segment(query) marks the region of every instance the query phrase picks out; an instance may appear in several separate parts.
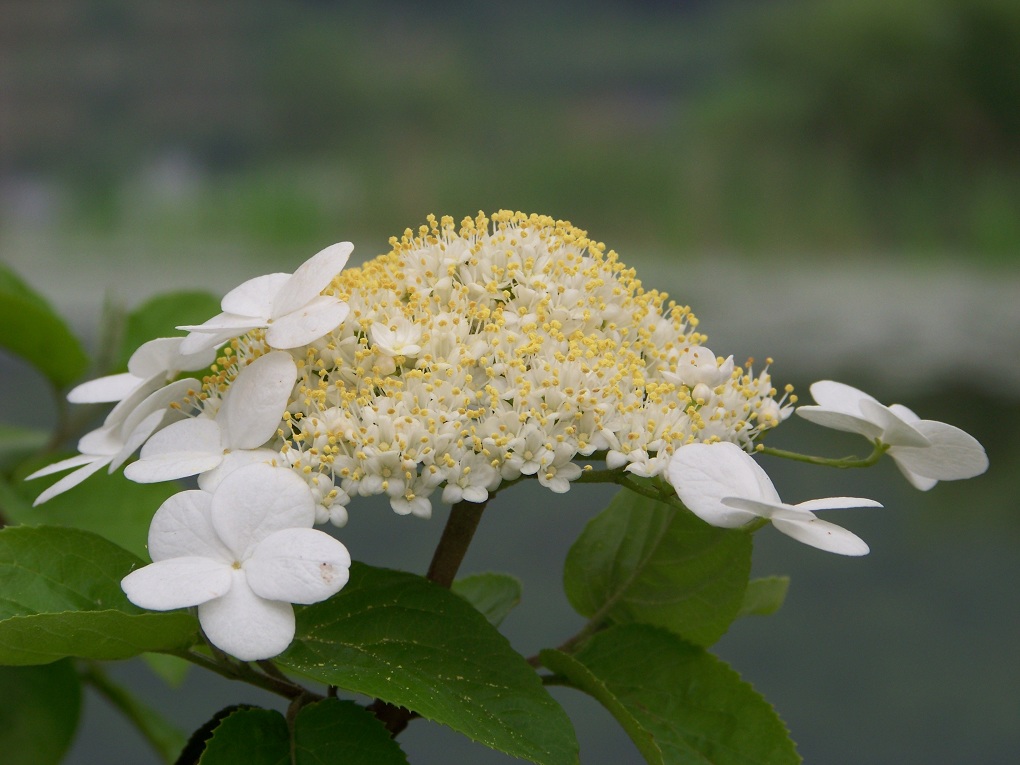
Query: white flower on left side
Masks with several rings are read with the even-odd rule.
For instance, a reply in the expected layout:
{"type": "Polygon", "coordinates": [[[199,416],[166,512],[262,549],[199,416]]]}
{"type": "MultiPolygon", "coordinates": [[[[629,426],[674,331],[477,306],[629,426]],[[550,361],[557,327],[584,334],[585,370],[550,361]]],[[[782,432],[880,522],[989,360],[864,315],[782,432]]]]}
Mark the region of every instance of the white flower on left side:
{"type": "Polygon", "coordinates": [[[214,493],[197,490],[181,492],[169,498],[156,512],[149,530],[148,549],[154,562],[127,575],[120,585],[131,601],[142,608],[163,611],[198,605],[199,622],[211,643],[244,662],[273,657],[287,648],[295,634],[295,620],[292,604],[313,604],[331,597],[347,584],[351,559],[344,545],[326,533],[311,528],[315,517],[314,501],[305,482],[289,470],[260,464],[243,467],[225,478],[214,493]]]}
{"type": "Polygon", "coordinates": [[[956,480],[974,477],[985,472],[989,463],[984,449],[979,442],[963,430],[939,421],[923,420],[907,407],[897,404],[886,406],[867,394],[849,385],[827,380],[811,384],[810,391],[818,405],[797,407],[796,413],[811,422],[838,430],[860,434],[889,446],[888,452],[909,482],[920,490],[929,490],[940,480],[956,480]]]}
{"type": "Polygon", "coordinates": [[[685,506],[701,519],[712,525],[727,528],[740,527],[758,518],[768,518],[777,530],[801,542],[823,550],[850,556],[866,555],[869,551],[868,545],[850,531],[816,517],[812,511],[856,507],[881,507],[880,503],[869,499],[850,497],[836,497],[811,500],[794,505],[783,503],[769,477],[750,455],[733,443],[722,442],[711,444],[697,443],[684,445],[675,452],[668,467],[668,479],[685,506]]]}
{"type": "Polygon", "coordinates": [[[193,371],[209,367],[215,359],[215,349],[210,348],[195,354],[183,355],[178,351],[184,338],[156,338],[143,344],[133,353],[128,362],[128,372],[94,379],[81,384],[70,390],[66,398],[72,403],[91,403],[120,402],[124,408],[132,408],[132,399],[140,401],[160,387],[173,381],[181,371],[193,371]]]}
{"type": "Polygon", "coordinates": [[[296,348],[316,341],[341,324],[349,313],[349,306],[335,297],[321,293],[346,264],[353,249],[352,243],[342,242],[325,248],[301,265],[293,274],[275,273],[254,278],[243,283],[226,294],[220,303],[223,312],[199,325],[184,325],[176,328],[190,332],[180,345],[181,354],[190,354],[217,347],[225,341],[257,328],[266,328],[265,341],[271,347],[284,350],[296,348]]]}
{"type": "Polygon", "coordinates": [[[194,378],[187,378],[167,385],[137,400],[145,391],[140,388],[126,397],[109,414],[101,427],[86,434],[79,440],[78,447],[80,454],[51,464],[27,476],[26,481],[73,468],[77,468],[40,493],[32,505],[37,506],[81,483],[106,466],[110,473],[117,469],[168,419],[177,416],[176,410],[170,408],[170,404],[187,396],[189,392],[200,388],[200,382],[194,378]]]}
{"type": "Polygon", "coordinates": [[[215,417],[198,416],[173,423],[150,438],[142,448],[139,460],[125,468],[125,475],[131,480],[143,483],[164,481],[200,474],[199,484],[201,489],[212,490],[221,479],[235,469],[248,463],[272,461],[280,455],[268,449],[261,449],[277,432],[297,378],[297,367],[290,354],[283,351],[274,351],[258,358],[241,371],[225,393],[215,417]]]}

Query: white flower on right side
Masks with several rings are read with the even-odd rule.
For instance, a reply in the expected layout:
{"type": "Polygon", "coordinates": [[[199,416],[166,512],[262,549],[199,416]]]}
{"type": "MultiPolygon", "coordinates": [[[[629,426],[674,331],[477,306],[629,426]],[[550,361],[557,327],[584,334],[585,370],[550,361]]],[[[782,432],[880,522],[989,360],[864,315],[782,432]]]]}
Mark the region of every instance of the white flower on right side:
{"type": "Polygon", "coordinates": [[[866,555],[869,551],[868,545],[850,531],[815,516],[814,511],[858,507],[881,507],[880,503],[870,499],[850,497],[835,497],[811,500],[793,505],[783,503],[769,477],[750,455],[733,443],[721,442],[711,444],[695,443],[682,446],[674,454],[667,469],[667,477],[683,504],[701,519],[712,525],[725,528],[741,527],[759,518],[767,518],[777,530],[801,542],[823,550],[849,556],[866,555]]]}
{"type": "Polygon", "coordinates": [[[922,419],[907,407],[897,404],[886,406],[867,394],[849,385],[827,380],[813,383],[809,388],[817,406],[798,406],[795,413],[814,423],[842,431],[856,433],[889,446],[888,452],[909,482],[921,491],[931,489],[939,480],[959,480],[973,477],[986,472],[989,463],[984,449],[978,441],[961,429],[942,422],[922,419]]]}
{"type": "Polygon", "coordinates": [[[272,348],[288,350],[312,343],[333,330],[345,320],[349,312],[349,306],[335,297],[321,293],[346,264],[353,249],[350,242],[340,242],[324,249],[302,264],[293,274],[275,273],[254,278],[243,283],[226,294],[220,303],[223,312],[199,325],[186,325],[177,327],[190,332],[180,346],[180,353],[189,354],[217,347],[225,341],[257,328],[266,328],[265,341],[272,348]]]}
{"type": "Polygon", "coordinates": [[[198,605],[198,618],[206,635],[214,645],[243,661],[271,658],[286,649],[295,635],[295,617],[291,603],[312,604],[328,599],[347,584],[351,560],[345,545],[327,534],[312,528],[315,516],[314,501],[306,483],[288,469],[251,464],[227,476],[214,493],[190,490],[171,496],[156,512],[149,530],[148,547],[153,563],[128,574],[120,584],[130,601],[143,608],[162,611],[198,605]]]}

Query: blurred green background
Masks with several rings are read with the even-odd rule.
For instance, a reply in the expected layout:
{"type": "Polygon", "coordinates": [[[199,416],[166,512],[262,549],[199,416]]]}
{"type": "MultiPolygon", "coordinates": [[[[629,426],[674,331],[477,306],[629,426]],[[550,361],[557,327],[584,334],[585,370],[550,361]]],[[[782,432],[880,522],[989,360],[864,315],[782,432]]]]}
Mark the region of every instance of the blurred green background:
{"type": "MultiPolygon", "coordinates": [[[[874,547],[865,560],[844,561],[763,532],[757,558],[761,573],[793,573],[790,601],[777,617],[735,625],[720,651],[779,708],[808,763],[1012,763],[1020,753],[1020,615],[1016,465],[1020,451],[1020,4],[1012,0],[746,0],[471,3],[190,0],[0,0],[0,256],[54,302],[93,343],[103,300],[132,305],[162,289],[204,287],[220,293],[258,272],[291,270],[325,244],[350,238],[358,260],[386,251],[386,239],[434,213],[456,216],[509,207],[567,218],[620,252],[646,282],[693,306],[717,353],[776,358],[774,377],[805,390],[814,378],[833,376],[967,429],[986,443],[993,464],[988,476],[921,495],[909,490],[889,465],[863,475],[767,465],[788,501],[841,493],[876,497],[891,509],[839,516],[874,547]]],[[[545,611],[567,608],[557,584],[562,558],[599,497],[579,488],[547,518],[525,509],[551,497],[513,490],[492,506],[468,568],[500,567],[526,577],[526,605],[506,623],[511,639],[524,652],[558,641],[574,627],[568,616],[548,626],[545,611]]],[[[378,507],[341,534],[357,558],[422,571],[441,526],[401,519],[378,507]]],[[[69,762],[144,761],[140,743],[92,698],[86,724],[69,762]]],[[[636,762],[634,749],[592,705],[581,704],[582,762],[636,762]]],[[[412,762],[504,762],[436,732],[411,732],[412,762]]],[[[235,698],[230,687],[188,685],[204,702],[175,698],[178,721],[192,727],[235,698]]],[[[777,444],[841,454],[861,447],[793,422],[777,435],[777,444]]],[[[153,704],[161,705],[165,691],[130,664],[122,672],[153,704]]],[[[26,374],[13,360],[0,357],[6,391],[26,374]]],[[[23,422],[37,411],[8,397],[5,417],[23,422]]]]}

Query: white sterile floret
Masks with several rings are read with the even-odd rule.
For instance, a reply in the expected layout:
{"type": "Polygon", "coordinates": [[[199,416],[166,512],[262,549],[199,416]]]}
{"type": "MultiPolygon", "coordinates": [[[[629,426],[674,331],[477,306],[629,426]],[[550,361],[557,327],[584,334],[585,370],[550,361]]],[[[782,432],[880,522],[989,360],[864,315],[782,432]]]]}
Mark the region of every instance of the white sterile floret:
{"type": "Polygon", "coordinates": [[[257,277],[243,283],[225,295],[221,303],[222,313],[199,325],[185,325],[177,328],[189,331],[181,346],[181,353],[193,353],[219,346],[225,341],[255,329],[265,328],[265,342],[272,348],[291,349],[314,342],[333,330],[344,321],[350,311],[348,305],[334,296],[321,294],[345,265],[353,249],[352,243],[342,242],[326,248],[308,260],[292,274],[276,273],[257,277]]]}
{"type": "Polygon", "coordinates": [[[143,344],[133,353],[128,362],[128,372],[99,378],[78,385],[68,393],[67,400],[73,403],[92,403],[119,402],[133,396],[143,398],[174,379],[181,371],[192,371],[209,367],[215,359],[215,348],[210,348],[191,354],[182,354],[179,347],[185,338],[157,338],[143,344]]]}
{"type": "Polygon", "coordinates": [[[26,481],[73,468],[78,468],[43,491],[32,504],[37,506],[81,483],[106,466],[110,473],[119,468],[160,426],[173,417],[181,415],[179,410],[170,408],[200,387],[198,379],[188,378],[170,384],[144,395],[144,389],[138,388],[112,410],[101,427],[84,435],[78,443],[79,455],[53,463],[27,476],[26,481]]]}
{"type": "Polygon", "coordinates": [[[277,434],[297,377],[297,368],[290,354],[282,351],[273,351],[257,359],[240,371],[224,395],[215,417],[198,416],[174,423],[157,433],[144,444],[138,461],[125,468],[125,474],[129,479],[143,483],[163,481],[201,474],[200,487],[210,489],[229,472],[247,463],[271,461],[278,457],[277,452],[260,448],[277,434]]]}
{"type": "Polygon", "coordinates": [[[921,491],[931,489],[940,480],[956,480],[974,477],[988,470],[988,460],[984,449],[978,441],[962,430],[942,422],[922,419],[907,407],[896,404],[887,407],[865,393],[851,386],[832,381],[820,381],[811,385],[810,390],[818,405],[797,407],[797,414],[817,424],[839,430],[861,434],[872,440],[889,446],[888,452],[909,482],[921,491]]]}
{"type": "Polygon", "coordinates": [[[759,518],[767,518],[776,529],[801,542],[823,550],[845,555],[856,556],[867,554],[870,550],[865,542],[844,528],[817,518],[813,511],[831,509],[861,507],[881,507],[880,503],[869,499],[850,497],[836,497],[811,500],[794,505],[783,503],[769,477],[750,455],[732,443],[702,444],[685,445],[677,450],[669,464],[667,474],[681,501],[697,516],[711,525],[727,528],[743,526],[759,518]]]}
{"type": "Polygon", "coordinates": [[[340,590],[348,581],[351,559],[345,546],[331,536],[311,528],[315,518],[314,503],[305,483],[290,471],[265,465],[248,465],[225,478],[214,493],[188,490],[170,497],[156,512],[149,530],[148,547],[153,563],[127,575],[120,584],[130,600],[140,607],[162,611],[197,605],[202,628],[212,644],[243,661],[271,658],[286,649],[295,635],[295,621],[292,603],[311,604],[325,600],[340,590]]]}

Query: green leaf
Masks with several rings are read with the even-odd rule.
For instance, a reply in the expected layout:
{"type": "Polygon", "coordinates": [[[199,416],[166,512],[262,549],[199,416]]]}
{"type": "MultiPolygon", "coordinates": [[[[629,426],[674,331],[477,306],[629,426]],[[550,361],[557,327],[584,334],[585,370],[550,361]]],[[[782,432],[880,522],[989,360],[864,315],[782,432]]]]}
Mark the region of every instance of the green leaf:
{"type": "Polygon", "coordinates": [[[494,573],[490,572],[467,576],[455,581],[452,586],[452,591],[464,598],[486,617],[491,624],[498,627],[513,608],[520,603],[522,596],[522,586],[520,580],[510,574],[494,573]]]}
{"type": "Polygon", "coordinates": [[[149,707],[134,696],[122,686],[112,681],[106,673],[97,665],[91,664],[83,671],[83,678],[111,704],[119,710],[135,727],[168,765],[175,762],[186,742],[186,738],[182,732],[170,723],[158,712],[149,707]]]}
{"type": "Polygon", "coordinates": [[[18,526],[0,529],[0,664],[43,664],[69,655],[95,659],[123,659],[148,651],[170,651],[187,647],[197,639],[197,622],[190,614],[181,612],[155,613],[142,611],[129,602],[120,588],[120,580],[142,561],[96,534],[74,529],[18,526]]]}
{"type": "Polygon", "coordinates": [[[81,344],[61,317],[56,314],[46,301],[10,270],[0,264],[0,346],[23,358],[50,380],[57,389],[65,388],[82,376],[87,369],[88,359],[81,344]]]}
{"type": "MultiPolygon", "coordinates": [[[[165,500],[182,489],[177,482],[142,484],[130,481],[119,472],[111,474],[102,469],[78,486],[36,507],[30,505],[41,492],[67,473],[62,473],[29,481],[17,480],[20,476],[40,467],[42,463],[32,461],[31,465],[22,466],[16,473],[11,489],[24,500],[8,509],[8,519],[27,525],[47,525],[80,528],[100,535],[133,553],[144,560],[148,560],[147,545],[148,530],[152,517],[165,500]]],[[[0,488],[0,503],[4,495],[0,488]]]]}
{"type": "Polygon", "coordinates": [[[613,627],[595,635],[573,656],[552,649],[541,652],[541,663],[568,679],[569,684],[595,697],[616,717],[648,762],[657,765],[793,765],[801,761],[785,727],[771,706],[729,666],[705,651],[664,630],[646,625],[633,624],[613,627]]]}
{"type": "Polygon", "coordinates": [[[201,765],[290,765],[289,730],[283,715],[276,711],[252,708],[236,710],[227,716],[214,728],[197,763],[201,765]]]}
{"type": "Polygon", "coordinates": [[[118,361],[118,368],[126,368],[128,359],[140,345],[154,338],[184,336],[175,326],[190,324],[200,324],[221,311],[219,299],[210,293],[198,291],[181,291],[155,296],[136,308],[127,316],[118,361]]]}
{"type": "Polygon", "coordinates": [[[689,513],[622,489],[604,512],[590,521],[567,555],[564,571],[564,585],[569,601],[578,612],[601,622],[605,618],[617,623],[637,622],[664,627],[699,645],[709,645],[719,638],[737,615],[743,601],[750,570],[752,547],[751,535],[741,531],[712,527],[689,513]]]}
{"type": "Polygon", "coordinates": [[[790,580],[789,576],[771,576],[751,580],[748,584],[743,603],[738,616],[755,615],[769,615],[779,610],[783,604],[788,590],[790,580]]]}
{"type": "Polygon", "coordinates": [[[302,708],[295,721],[295,759],[297,765],[327,765],[341,762],[345,765],[407,765],[407,757],[382,723],[372,714],[353,702],[327,699],[302,708]]]}
{"type": "Polygon", "coordinates": [[[484,617],[460,597],[420,577],[356,564],[351,569],[351,581],[338,595],[322,603],[297,610],[297,638],[277,663],[305,676],[410,709],[424,717],[446,725],[476,741],[516,757],[550,765],[577,762],[577,746],[572,727],[562,708],[547,694],[535,672],[484,617]]]}
{"type": "Polygon", "coordinates": [[[182,489],[177,482],[142,484],[130,481],[119,472],[109,474],[104,469],[86,479],[82,484],[36,507],[30,505],[46,488],[67,474],[61,473],[27,481],[18,478],[46,464],[36,461],[18,468],[10,488],[23,501],[12,502],[9,508],[3,498],[9,495],[0,487],[0,502],[5,508],[8,520],[27,525],[43,525],[79,528],[98,534],[145,560],[149,559],[146,545],[150,522],[157,509],[168,498],[182,489]]]}
{"type": "Polygon", "coordinates": [[[47,665],[31,667],[0,667],[0,748],[4,761],[21,765],[56,765],[60,763],[72,740],[78,724],[81,701],[81,685],[73,664],[68,659],[47,665]]]}
{"type": "MultiPolygon", "coordinates": [[[[302,707],[294,723],[294,765],[331,765],[338,762],[347,765],[407,765],[406,756],[384,726],[376,717],[354,702],[328,699],[302,707]]],[[[195,734],[181,762],[204,765],[291,765],[290,733],[285,719],[279,712],[249,707],[226,709],[195,734]]]]}

